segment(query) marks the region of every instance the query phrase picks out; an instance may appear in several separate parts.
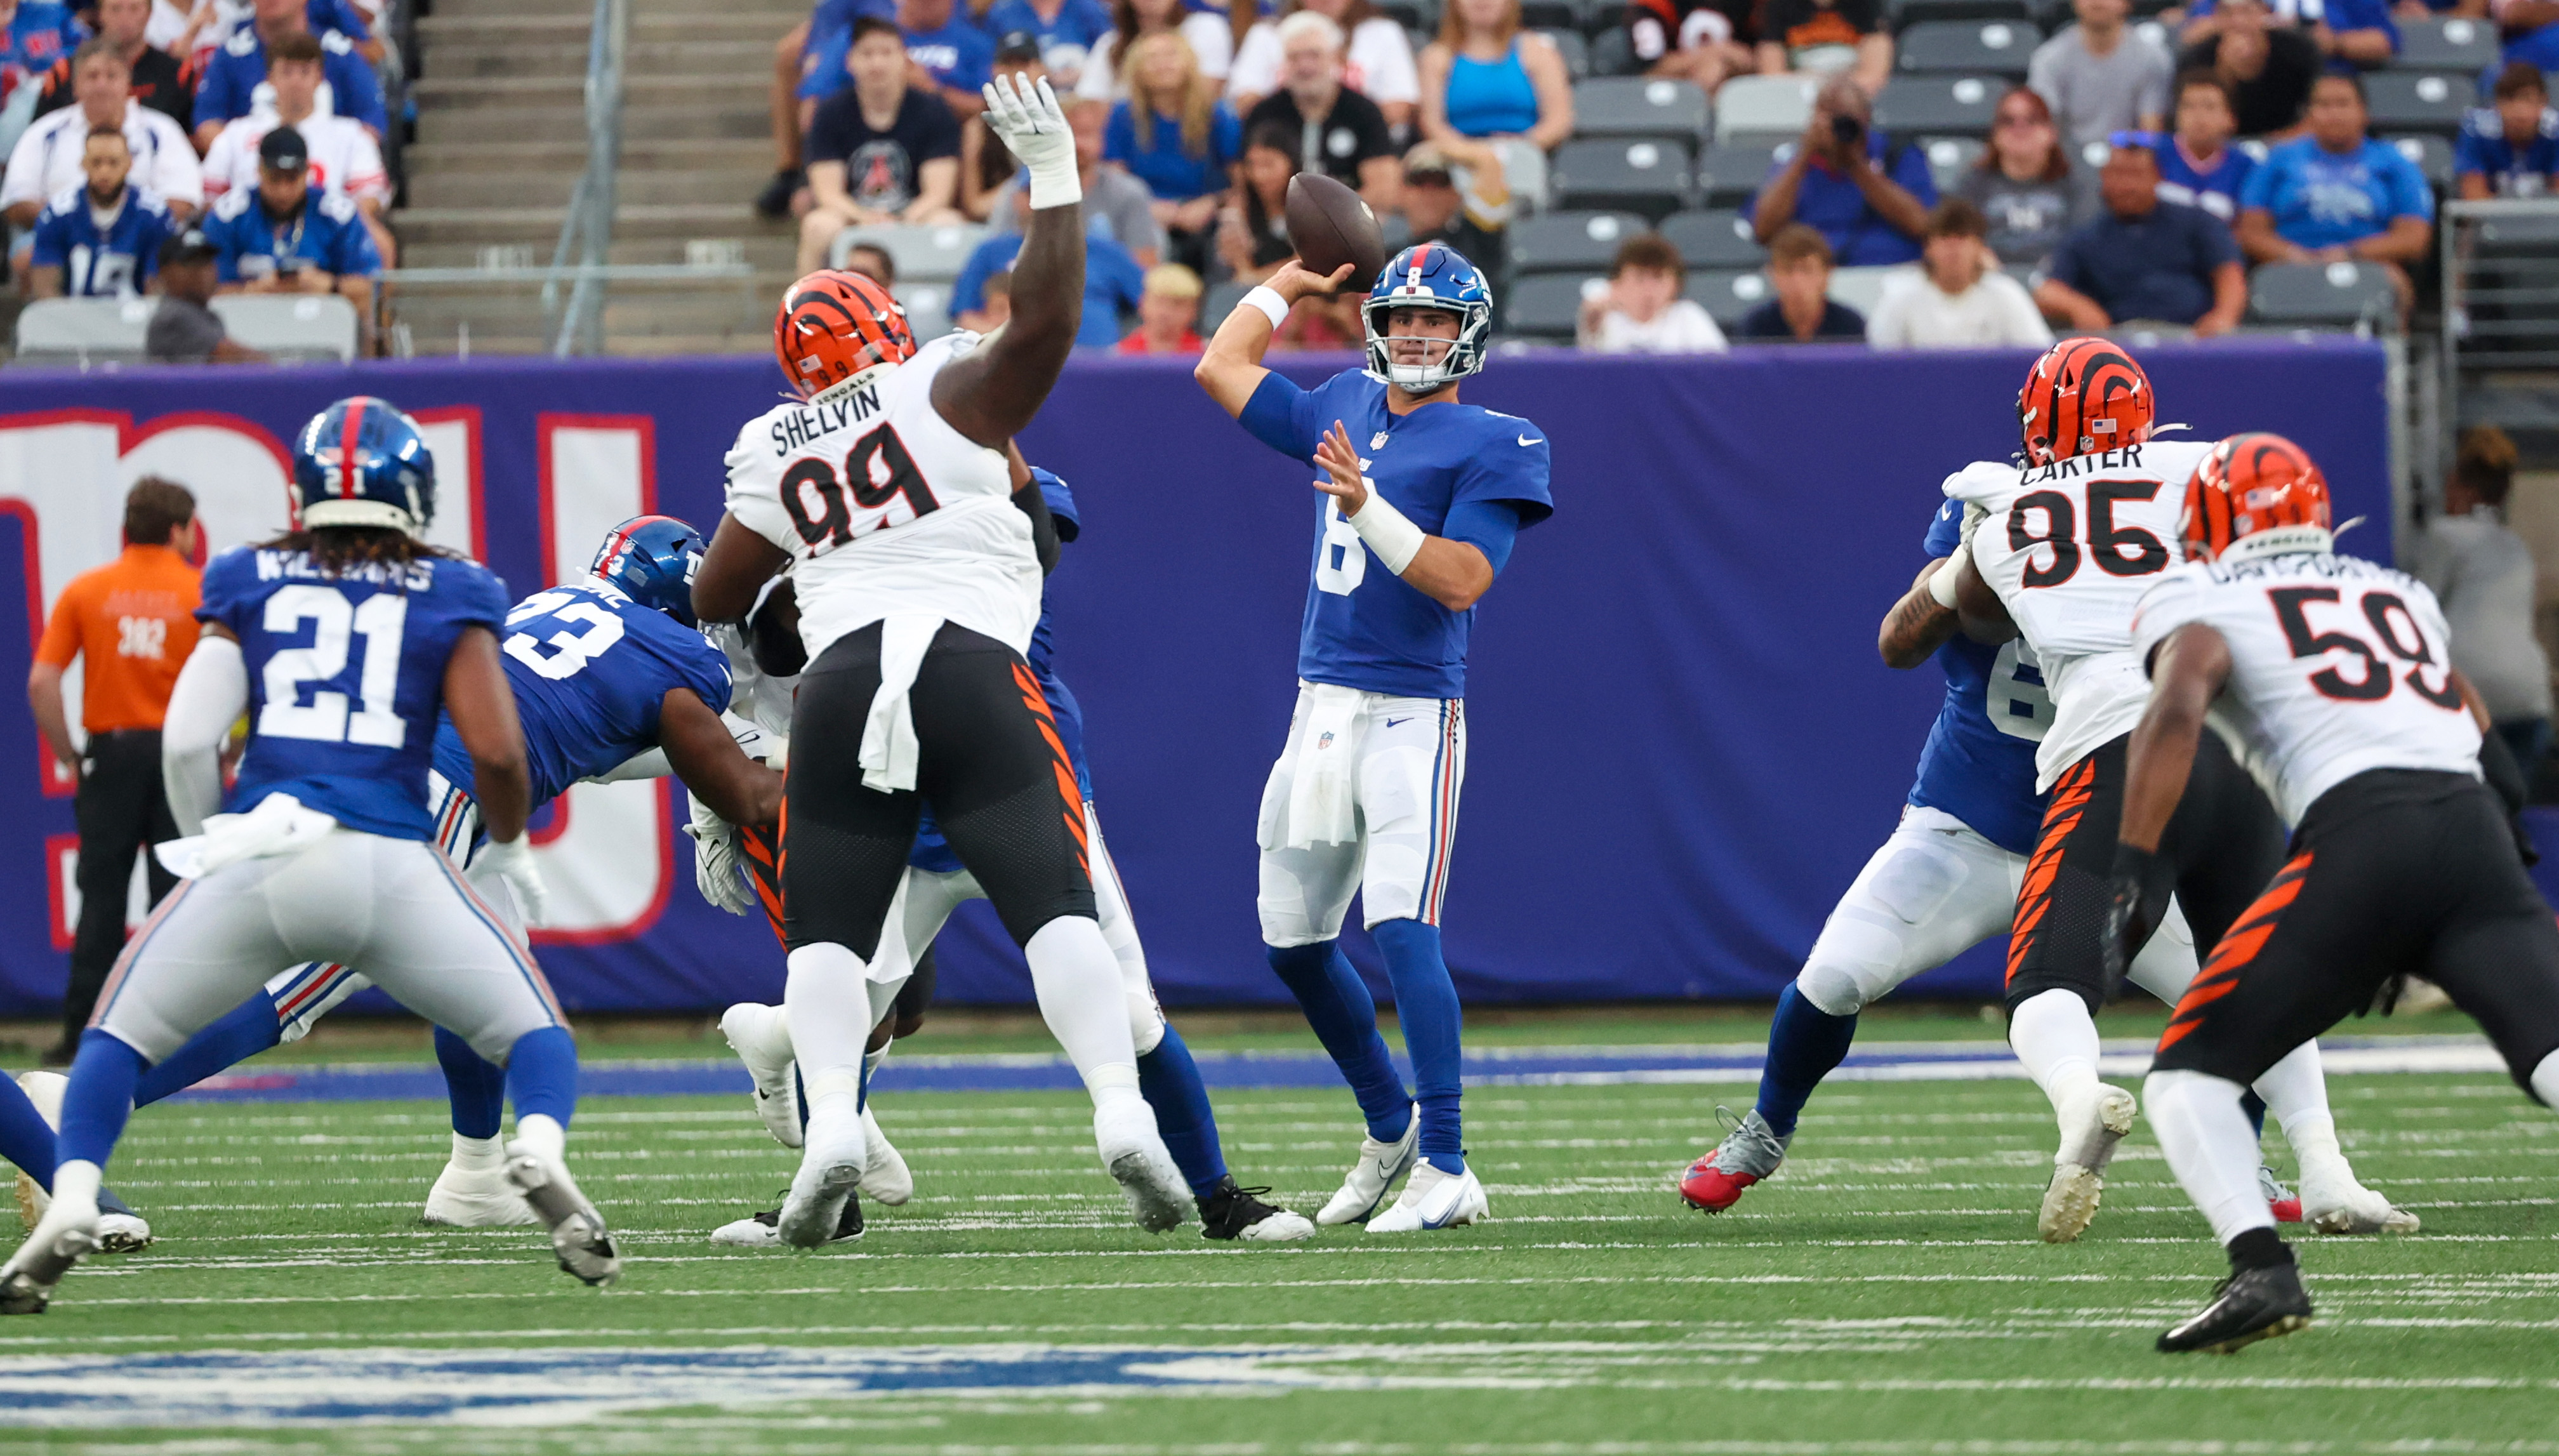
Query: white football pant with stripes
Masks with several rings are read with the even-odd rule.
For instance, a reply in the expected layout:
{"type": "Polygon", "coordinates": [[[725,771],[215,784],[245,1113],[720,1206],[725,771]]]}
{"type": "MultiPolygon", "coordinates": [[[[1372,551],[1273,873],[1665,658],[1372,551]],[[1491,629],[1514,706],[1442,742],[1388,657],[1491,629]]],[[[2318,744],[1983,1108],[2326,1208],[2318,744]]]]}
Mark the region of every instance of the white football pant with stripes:
{"type": "Polygon", "coordinates": [[[1405,918],[1436,927],[1445,893],[1465,759],[1466,737],[1462,700],[1359,693],[1356,711],[1342,729],[1318,729],[1310,709],[1313,687],[1302,682],[1286,745],[1266,783],[1257,828],[1260,862],[1258,905],[1264,940],[1272,947],[1309,945],[1337,938],[1354,891],[1362,894],[1366,928],[1405,918]],[[1292,849],[1291,805],[1300,765],[1308,752],[1333,745],[1306,743],[1308,733],[1349,732],[1356,829],[1347,842],[1319,842],[1292,849]]]}

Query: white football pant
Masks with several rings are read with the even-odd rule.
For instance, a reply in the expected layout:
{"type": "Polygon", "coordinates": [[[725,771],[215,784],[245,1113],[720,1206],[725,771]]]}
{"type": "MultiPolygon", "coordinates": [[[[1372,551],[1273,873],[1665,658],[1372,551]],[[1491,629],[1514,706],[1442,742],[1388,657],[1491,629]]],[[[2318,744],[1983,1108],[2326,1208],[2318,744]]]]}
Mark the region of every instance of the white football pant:
{"type": "Polygon", "coordinates": [[[1267,780],[1256,828],[1260,854],[1258,906],[1264,941],[1271,946],[1294,946],[1336,939],[1355,891],[1362,895],[1366,928],[1402,918],[1437,926],[1445,895],[1466,753],[1463,700],[1358,693],[1356,710],[1336,727],[1317,728],[1312,705],[1314,686],[1302,682],[1286,745],[1267,780]],[[1289,847],[1297,780],[1309,753],[1336,745],[1308,743],[1309,735],[1348,734],[1354,827],[1347,840],[1289,847]]]}

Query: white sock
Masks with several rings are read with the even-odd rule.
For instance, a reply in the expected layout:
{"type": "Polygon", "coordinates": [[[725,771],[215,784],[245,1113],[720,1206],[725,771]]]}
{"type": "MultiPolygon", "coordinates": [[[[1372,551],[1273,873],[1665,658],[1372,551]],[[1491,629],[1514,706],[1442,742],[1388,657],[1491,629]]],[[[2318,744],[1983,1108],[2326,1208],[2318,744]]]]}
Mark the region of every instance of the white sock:
{"type": "Polygon", "coordinates": [[[2033,995],[2016,1009],[2010,1026],[2010,1042],[2019,1059],[2058,1111],[2073,1097],[2093,1092],[2098,1083],[2099,1036],[2085,1002],[2075,990],[2055,989],[2033,995]]]}
{"type": "Polygon", "coordinates": [[[502,1136],[495,1135],[485,1138],[473,1138],[455,1131],[451,1136],[451,1163],[455,1169],[466,1172],[495,1172],[503,1169],[506,1161],[502,1136]]]}
{"type": "Polygon", "coordinates": [[[2259,1159],[2256,1137],[2239,1102],[2243,1090],[2234,1083],[2191,1071],[2152,1072],[2144,1090],[2152,1128],[2182,1185],[2209,1222],[2223,1246],[2248,1229],[2274,1229],[2274,1218],[2256,1182],[2259,1159]]]}
{"type": "Polygon", "coordinates": [[[1083,1077],[1089,1092],[1098,1108],[1124,1101],[1143,1102],[1137,1070],[1132,1062],[1100,1064],[1084,1072],[1083,1077]]]}
{"type": "Polygon", "coordinates": [[[814,1087],[823,1073],[859,1070],[872,1023],[872,1003],[863,960],[840,943],[818,943],[789,951],[785,1003],[790,1037],[804,1078],[814,1087]]]}
{"type": "Polygon", "coordinates": [[[2318,1045],[2315,1039],[2302,1044],[2258,1078],[2253,1087],[2283,1128],[2287,1141],[2299,1152],[2303,1137],[2323,1125],[2330,1129],[2332,1143],[2333,1126],[2318,1045]]]}
{"type": "Polygon", "coordinates": [[[565,1130],[555,1119],[545,1114],[518,1114],[515,1142],[535,1154],[557,1162],[564,1157],[565,1130]]]}
{"type": "Polygon", "coordinates": [[[2554,1051],[2541,1061],[2529,1079],[2529,1085],[2534,1094],[2548,1107],[2559,1109],[2559,1051],[2554,1051]]]}
{"type": "Polygon", "coordinates": [[[889,1058],[894,1043],[894,1039],[876,1048],[865,1052],[862,1065],[865,1080],[875,1075],[880,1066],[889,1058]]]}
{"type": "Polygon", "coordinates": [[[102,1170],[99,1165],[83,1160],[73,1160],[59,1163],[56,1168],[51,1193],[54,1208],[70,1207],[76,1209],[84,1206],[93,1213],[102,1183],[102,1170]]]}
{"type": "Polygon", "coordinates": [[[1024,947],[1041,1013],[1053,1035],[1099,1099],[1102,1093],[1094,1079],[1105,1070],[1125,1066],[1131,1092],[1135,1087],[1134,1050],[1121,986],[1119,965],[1094,919],[1062,916],[1038,930],[1024,947]]]}

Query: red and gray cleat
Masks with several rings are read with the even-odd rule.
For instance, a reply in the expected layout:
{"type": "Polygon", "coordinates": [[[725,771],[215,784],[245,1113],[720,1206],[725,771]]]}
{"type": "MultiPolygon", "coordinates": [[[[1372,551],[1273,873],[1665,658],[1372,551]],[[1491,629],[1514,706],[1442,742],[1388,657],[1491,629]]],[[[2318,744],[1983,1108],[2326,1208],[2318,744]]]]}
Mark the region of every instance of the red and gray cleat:
{"type": "MultiPolygon", "coordinates": [[[[1774,1174],[1782,1162],[1792,1135],[1775,1134],[1754,1108],[1743,1115],[1714,1151],[1691,1166],[1679,1186],[1680,1197],[1691,1207],[1710,1214],[1723,1212],[1735,1204],[1746,1189],[1774,1174]]],[[[1729,1109],[1718,1107],[1719,1114],[1730,1117],[1729,1109]]]]}
{"type": "Polygon", "coordinates": [[[2280,1224],[2298,1224],[2304,1222],[2303,1203],[2300,1197],[2282,1184],[2271,1169],[2261,1165],[2258,1174],[2260,1192],[2267,1202],[2274,1219],[2280,1224]]]}

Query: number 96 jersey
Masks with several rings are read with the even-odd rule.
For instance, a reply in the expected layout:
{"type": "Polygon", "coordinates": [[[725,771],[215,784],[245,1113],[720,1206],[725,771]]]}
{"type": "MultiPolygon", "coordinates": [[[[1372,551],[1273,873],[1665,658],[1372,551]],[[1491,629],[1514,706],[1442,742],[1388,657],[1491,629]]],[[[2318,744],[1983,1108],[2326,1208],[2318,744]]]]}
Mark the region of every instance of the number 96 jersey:
{"type": "Polygon", "coordinates": [[[2287,820],[2298,825],[2321,795],[2358,774],[2377,769],[2433,770],[2477,776],[2481,733],[2451,677],[2447,625],[2435,596],[2416,579],[2364,559],[2327,554],[2295,553],[2227,564],[2191,562],[2168,574],[2144,596],[2133,625],[2135,653],[2143,658],[2183,626],[2201,622],[2222,636],[2232,658],[2228,683],[2213,709],[2214,720],[2238,738],[2246,763],[2265,782],[2287,820]]]}
{"type": "Polygon", "coordinates": [[[812,662],[841,636],[892,615],[927,615],[954,622],[1026,652],[1039,614],[1041,578],[1028,517],[1009,503],[1013,488],[1004,455],[961,436],[934,408],[930,388],[941,369],[976,347],[978,336],[962,332],[936,341],[886,374],[819,403],[788,401],[745,425],[727,457],[726,510],[793,558],[803,640],[812,662]]]}
{"type": "Polygon", "coordinates": [[[2047,792],[2063,770],[2105,743],[2132,731],[2149,699],[2149,681],[2131,648],[2131,620],[2144,592],[2182,559],[2180,528],[2188,479],[2211,445],[2203,442],[2156,443],[2079,456],[2036,468],[1980,462],[1946,479],[1944,495],[1989,510],[1970,540],[1974,569],[1997,594],[2039,662],[2054,705],[2054,719],[2037,752],[2037,793],[2047,792]]]}

